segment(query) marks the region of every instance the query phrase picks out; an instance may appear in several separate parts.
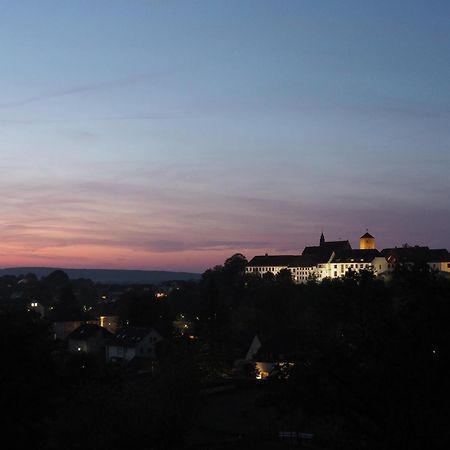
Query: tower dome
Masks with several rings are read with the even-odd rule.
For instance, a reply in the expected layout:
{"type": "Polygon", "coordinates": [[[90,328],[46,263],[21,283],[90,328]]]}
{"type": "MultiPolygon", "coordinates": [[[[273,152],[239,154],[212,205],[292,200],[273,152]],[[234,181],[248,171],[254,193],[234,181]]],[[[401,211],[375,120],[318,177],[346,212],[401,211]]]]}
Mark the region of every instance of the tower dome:
{"type": "Polygon", "coordinates": [[[359,248],[362,250],[371,250],[376,248],[375,245],[375,238],[367,231],[364,235],[360,237],[360,244],[359,248]]]}

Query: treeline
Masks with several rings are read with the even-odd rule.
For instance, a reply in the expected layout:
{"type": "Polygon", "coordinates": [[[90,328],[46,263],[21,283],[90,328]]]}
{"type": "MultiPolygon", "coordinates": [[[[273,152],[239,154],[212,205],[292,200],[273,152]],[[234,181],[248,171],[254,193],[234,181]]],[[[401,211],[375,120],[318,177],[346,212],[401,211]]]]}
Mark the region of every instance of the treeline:
{"type": "Polygon", "coordinates": [[[92,448],[101,450],[125,448],[142,449],[168,449],[182,446],[190,424],[189,418],[196,406],[198,385],[196,368],[185,352],[180,352],[177,358],[162,361],[155,373],[144,376],[131,376],[118,367],[106,365],[90,355],[70,354],[62,350],[59,344],[53,340],[49,324],[32,313],[0,309],[0,349],[2,353],[2,364],[0,370],[0,396],[3,412],[1,427],[3,440],[9,449],[36,448],[46,450],[74,450],[92,448]]]}
{"type": "Polygon", "coordinates": [[[199,317],[199,333],[207,343],[212,354],[217,353],[229,363],[236,358],[243,358],[254,334],[269,341],[281,336],[290,336],[290,342],[285,342],[287,361],[292,363],[279,372],[278,380],[272,380],[273,392],[266,403],[278,407],[281,415],[301,410],[303,421],[292,425],[295,430],[313,430],[326,448],[441,448],[450,442],[448,422],[450,418],[450,325],[450,279],[430,270],[428,266],[399,267],[388,281],[376,279],[371,272],[349,273],[345,278],[317,283],[313,280],[303,285],[293,284],[289,273],[283,271],[276,277],[270,274],[263,277],[244,274],[245,258],[241,255],[235,255],[220,266],[205,272],[200,283],[188,285],[171,300],[192,317],[199,317]]]}
{"type": "MultiPolygon", "coordinates": [[[[399,268],[387,282],[376,279],[371,273],[349,274],[344,279],[295,285],[287,272],[262,277],[245,274],[246,258],[238,253],[219,266],[206,271],[199,282],[183,282],[168,290],[167,296],[157,298],[154,289],[140,288],[130,289],[119,298],[117,305],[122,322],[132,325],[166,327],[167,338],[160,353],[159,368],[149,377],[131,377],[115,367],[102,364],[87,357],[67,357],[52,339],[49,325],[34,315],[8,310],[0,310],[0,329],[3,360],[0,382],[5,415],[3,438],[14,437],[12,448],[31,446],[46,449],[111,448],[157,449],[179,448],[185,441],[193,414],[199,403],[198,390],[204,383],[233,373],[233,361],[244,357],[255,334],[267,341],[284,335],[291,338],[286,344],[286,366],[267,385],[270,390],[259,403],[300,420],[292,424],[292,429],[315,432],[317,446],[331,449],[440,448],[450,441],[448,423],[450,411],[448,374],[450,370],[450,281],[425,267],[399,268]],[[186,333],[171,327],[178,321],[186,325],[186,333]]],[[[69,295],[54,285],[51,289],[57,304],[74,305],[69,295]]],[[[58,286],[68,286],[58,273],[58,286]]]]}

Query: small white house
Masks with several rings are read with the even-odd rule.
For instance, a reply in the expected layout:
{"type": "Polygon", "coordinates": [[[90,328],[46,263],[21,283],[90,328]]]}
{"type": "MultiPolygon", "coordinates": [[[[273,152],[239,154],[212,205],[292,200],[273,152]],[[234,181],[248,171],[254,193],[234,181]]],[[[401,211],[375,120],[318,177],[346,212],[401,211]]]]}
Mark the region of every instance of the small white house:
{"type": "Polygon", "coordinates": [[[136,357],[152,359],[156,358],[156,346],[163,338],[154,328],[134,327],[129,326],[118,330],[117,334],[106,344],[106,360],[112,362],[120,362],[126,364],[136,357]]]}

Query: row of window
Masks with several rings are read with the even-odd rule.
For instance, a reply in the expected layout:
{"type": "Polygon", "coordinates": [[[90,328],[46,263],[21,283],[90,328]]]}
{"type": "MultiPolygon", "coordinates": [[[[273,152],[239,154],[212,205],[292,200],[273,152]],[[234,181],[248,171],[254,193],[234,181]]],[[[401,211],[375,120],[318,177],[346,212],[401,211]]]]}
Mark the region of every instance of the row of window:
{"type": "Polygon", "coordinates": [[[310,280],[310,277],[308,276],[295,276],[294,279],[296,282],[301,281],[305,281],[310,280]]]}
{"type": "MultiPolygon", "coordinates": [[[[362,269],[368,269],[373,268],[373,265],[369,263],[356,263],[352,264],[334,264],[334,277],[338,277],[338,266],[340,266],[340,275],[344,274],[347,270],[362,269]]],[[[289,268],[290,272],[291,271],[295,281],[303,280],[307,280],[315,268],[313,267],[304,267],[300,268],[296,267],[297,268],[289,268]]],[[[275,272],[280,270],[286,267],[248,267],[245,269],[249,272],[263,273],[270,272],[275,272]]],[[[318,264],[318,269],[327,267],[323,264],[318,264]]],[[[388,264],[388,269],[394,268],[395,264],[388,264]]],[[[326,274],[322,271],[319,272],[322,277],[326,274]]],[[[433,269],[437,268],[437,264],[432,264],[433,269]]],[[[447,268],[450,269],[450,263],[447,263],[447,268]]],[[[382,270],[382,266],[379,264],[379,270],[382,270]]]]}
{"type": "MultiPolygon", "coordinates": [[[[365,264],[342,264],[341,267],[341,271],[342,271],[344,267],[346,269],[351,268],[349,269],[358,268],[368,268],[372,266],[372,265],[367,263],[365,264]]],[[[334,268],[337,269],[339,265],[335,264],[334,264],[334,268]]]]}
{"type": "Polygon", "coordinates": [[[257,267],[251,268],[253,267],[248,268],[247,266],[246,270],[249,272],[273,272],[277,270],[280,270],[280,268],[268,267],[257,267]]]}
{"type": "MultiPolygon", "coordinates": [[[[286,269],[286,267],[248,267],[245,269],[249,272],[274,272],[282,269],[286,269]]],[[[305,271],[310,271],[314,270],[314,267],[303,267],[301,268],[288,268],[289,270],[294,271],[299,274],[300,270],[305,271]]]]}
{"type": "Polygon", "coordinates": [[[300,268],[290,268],[291,271],[295,271],[297,273],[301,272],[308,273],[310,271],[314,270],[314,267],[304,267],[300,268]]]}

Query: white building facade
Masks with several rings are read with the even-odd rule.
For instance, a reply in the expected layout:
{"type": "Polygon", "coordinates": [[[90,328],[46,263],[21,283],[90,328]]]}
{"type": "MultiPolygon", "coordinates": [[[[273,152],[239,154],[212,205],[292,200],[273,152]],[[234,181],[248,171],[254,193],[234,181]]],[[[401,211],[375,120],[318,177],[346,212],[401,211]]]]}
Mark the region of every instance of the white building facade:
{"type": "Polygon", "coordinates": [[[115,336],[106,344],[106,360],[108,361],[126,363],[130,362],[133,358],[138,357],[152,359],[156,358],[156,346],[163,338],[154,328],[131,327],[127,327],[119,330],[115,336]]]}
{"type": "Polygon", "coordinates": [[[261,276],[270,273],[276,276],[283,270],[288,270],[291,274],[292,280],[296,283],[305,283],[311,280],[321,281],[325,279],[333,279],[343,277],[349,272],[358,273],[362,271],[371,271],[376,276],[384,276],[393,271],[398,265],[405,264],[412,265],[416,263],[423,263],[428,265],[431,270],[450,275],[450,253],[445,249],[430,249],[426,247],[406,247],[386,249],[378,251],[375,246],[375,238],[367,232],[359,239],[359,249],[352,249],[349,241],[326,241],[322,232],[318,246],[305,247],[301,255],[273,255],[255,256],[248,264],[246,268],[246,274],[256,274],[261,276]]]}

